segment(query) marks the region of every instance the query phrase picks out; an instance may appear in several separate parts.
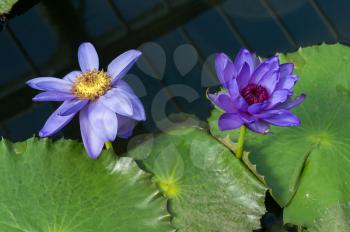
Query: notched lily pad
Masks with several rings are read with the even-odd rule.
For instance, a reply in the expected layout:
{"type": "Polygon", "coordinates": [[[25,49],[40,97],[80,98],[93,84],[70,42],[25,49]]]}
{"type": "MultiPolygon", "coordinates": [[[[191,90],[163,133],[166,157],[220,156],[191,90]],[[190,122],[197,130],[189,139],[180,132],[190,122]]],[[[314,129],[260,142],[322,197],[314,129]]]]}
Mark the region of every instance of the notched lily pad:
{"type": "Polygon", "coordinates": [[[62,140],[52,143],[51,141],[32,138],[24,142],[13,144],[3,139],[0,144],[0,231],[12,232],[17,231],[43,231],[62,232],[79,231],[83,232],[110,231],[173,231],[170,222],[170,217],[166,209],[166,199],[162,197],[154,184],[152,184],[150,175],[139,169],[133,160],[127,157],[118,159],[109,151],[105,151],[98,160],[92,160],[88,158],[82,145],[76,142],[68,140],[62,140]]]}
{"type": "MultiPolygon", "coordinates": [[[[149,156],[142,161],[147,170],[154,174],[154,178],[165,195],[170,198],[170,210],[174,216],[173,225],[180,231],[219,231],[223,232],[242,231],[250,231],[260,227],[260,218],[265,212],[264,202],[266,189],[262,183],[239,161],[229,149],[211,136],[204,130],[192,128],[180,128],[158,136],[153,139],[153,149],[149,156]]],[[[137,157],[143,147],[142,143],[135,151],[130,152],[133,157],[137,157]]],[[[144,146],[148,149],[149,143],[146,142],[144,146]]]]}
{"type": "MultiPolygon", "coordinates": [[[[267,184],[272,190],[272,195],[282,207],[285,207],[284,214],[284,222],[306,226],[311,226],[316,219],[320,217],[325,210],[331,208],[340,202],[350,202],[350,123],[349,119],[350,111],[350,104],[348,93],[350,78],[350,48],[336,43],[336,45],[325,45],[302,48],[292,54],[280,55],[284,60],[296,63],[298,67],[296,71],[300,78],[295,90],[296,95],[306,92],[307,98],[302,105],[294,109],[294,113],[301,118],[302,126],[294,128],[284,128],[272,127],[273,135],[263,136],[248,133],[252,137],[247,138],[246,150],[250,153],[249,158],[252,164],[256,165],[257,171],[264,176],[267,184]]],[[[235,141],[237,135],[233,133],[230,137],[235,141]]]]}

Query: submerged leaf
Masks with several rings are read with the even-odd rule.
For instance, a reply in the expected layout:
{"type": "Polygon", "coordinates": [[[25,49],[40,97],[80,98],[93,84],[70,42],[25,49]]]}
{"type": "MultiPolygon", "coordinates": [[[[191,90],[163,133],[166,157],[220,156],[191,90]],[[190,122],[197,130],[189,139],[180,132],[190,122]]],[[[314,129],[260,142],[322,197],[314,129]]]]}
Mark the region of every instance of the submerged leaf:
{"type": "Polygon", "coordinates": [[[13,6],[18,0],[1,0],[0,3],[0,15],[9,13],[13,6]]]}

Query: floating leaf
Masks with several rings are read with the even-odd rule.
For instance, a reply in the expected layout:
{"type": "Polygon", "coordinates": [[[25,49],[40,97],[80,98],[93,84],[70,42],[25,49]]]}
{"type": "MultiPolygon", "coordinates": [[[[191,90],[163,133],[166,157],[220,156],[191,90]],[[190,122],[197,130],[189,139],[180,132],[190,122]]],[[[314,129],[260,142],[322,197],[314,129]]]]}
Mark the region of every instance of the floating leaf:
{"type": "Polygon", "coordinates": [[[51,232],[76,231],[84,232],[109,231],[173,231],[170,224],[170,218],[166,210],[166,201],[151,182],[150,176],[138,168],[134,161],[130,158],[121,158],[117,160],[110,152],[104,152],[98,160],[91,160],[85,153],[83,146],[76,142],[65,140],[60,140],[54,143],[47,140],[30,139],[22,143],[12,144],[3,140],[0,144],[0,180],[1,184],[0,193],[0,231],[47,231],[51,232]]]}
{"type": "MultiPolygon", "coordinates": [[[[137,157],[144,150],[150,151],[149,146],[152,146],[152,152],[143,162],[146,168],[155,175],[155,180],[165,195],[170,198],[170,211],[174,214],[173,225],[181,231],[219,231],[223,232],[242,231],[249,231],[260,227],[260,218],[265,212],[264,200],[266,188],[232,153],[229,149],[202,130],[191,128],[173,130],[154,138],[152,143],[143,143],[130,152],[130,156],[137,157]]],[[[141,155],[140,159],[145,157],[141,155]]]]}
{"type": "MultiPolygon", "coordinates": [[[[326,45],[303,48],[295,53],[281,56],[282,60],[296,62],[296,71],[300,78],[296,88],[296,95],[303,93],[308,94],[305,102],[293,111],[301,118],[302,126],[294,128],[286,128],[272,127],[273,134],[265,136],[249,133],[246,150],[250,152],[249,158],[252,163],[256,165],[257,172],[264,176],[267,184],[272,190],[272,194],[279,204],[284,208],[284,222],[308,226],[312,224],[315,219],[321,217],[322,212],[340,202],[350,202],[350,121],[348,120],[350,113],[350,48],[338,44],[336,45],[326,45]]],[[[234,132],[218,134],[215,122],[218,113],[213,113],[210,122],[212,133],[218,136],[228,135],[236,142],[238,133],[234,132]]]]}
{"type": "Polygon", "coordinates": [[[326,210],[321,216],[320,218],[314,221],[314,222],[307,231],[310,232],[348,232],[350,227],[350,203],[344,203],[342,204],[337,204],[331,208],[326,210]]]}

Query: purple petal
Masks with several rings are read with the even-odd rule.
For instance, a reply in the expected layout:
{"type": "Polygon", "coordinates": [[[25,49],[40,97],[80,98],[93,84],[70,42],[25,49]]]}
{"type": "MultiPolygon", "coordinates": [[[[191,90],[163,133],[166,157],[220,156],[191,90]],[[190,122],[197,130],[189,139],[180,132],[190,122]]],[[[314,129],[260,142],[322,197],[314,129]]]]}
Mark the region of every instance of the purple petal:
{"type": "Polygon", "coordinates": [[[258,83],[260,85],[264,87],[268,92],[271,95],[274,91],[278,82],[278,77],[279,79],[278,73],[279,75],[278,71],[270,71],[265,74],[258,83]]]}
{"type": "Polygon", "coordinates": [[[254,72],[251,77],[250,83],[259,83],[259,82],[266,73],[271,71],[275,71],[279,70],[279,62],[278,57],[275,56],[266,60],[259,65],[254,72]]]}
{"type": "Polygon", "coordinates": [[[256,58],[257,58],[255,54],[251,54],[247,49],[240,49],[239,53],[237,54],[235,58],[234,63],[235,66],[237,71],[240,72],[244,65],[245,64],[247,64],[251,73],[254,71],[255,67],[255,66],[257,62],[256,58]]]}
{"type": "Polygon", "coordinates": [[[65,80],[57,78],[51,77],[38,77],[40,78],[35,78],[26,82],[29,86],[35,89],[46,91],[55,91],[60,92],[71,93],[71,83],[65,80]]]}
{"type": "Polygon", "coordinates": [[[66,116],[68,115],[77,113],[80,110],[90,101],[88,100],[73,99],[65,102],[66,103],[61,109],[58,113],[58,114],[62,116],[66,116]]]}
{"type": "Polygon", "coordinates": [[[263,113],[258,116],[264,120],[264,121],[273,125],[284,127],[294,126],[298,126],[300,125],[300,121],[299,118],[292,113],[290,111],[281,109],[282,110],[271,110],[263,113]]]}
{"type": "Polygon", "coordinates": [[[234,103],[230,96],[229,96],[225,94],[220,94],[208,94],[208,98],[216,105],[228,113],[237,113],[237,107],[234,103]]]}
{"type": "MultiPolygon", "coordinates": [[[[231,80],[236,78],[237,74],[236,68],[235,67],[232,63],[228,63],[226,66],[225,70],[224,68],[224,74],[223,72],[224,78],[226,85],[229,83],[230,83],[231,80]]],[[[225,85],[224,87],[226,87],[225,85]]]]}
{"type": "Polygon", "coordinates": [[[132,135],[133,130],[136,124],[136,121],[128,117],[123,116],[119,115],[117,115],[118,121],[118,134],[117,136],[121,138],[127,139],[128,138],[132,135]]]}
{"type": "Polygon", "coordinates": [[[231,130],[239,128],[243,123],[244,123],[239,114],[223,113],[225,114],[222,114],[218,121],[218,125],[220,130],[231,130]]]}
{"type": "Polygon", "coordinates": [[[278,104],[282,103],[286,101],[289,95],[289,91],[287,90],[276,90],[270,97],[269,101],[268,99],[269,105],[268,103],[267,109],[271,109],[272,108],[278,104]]]}
{"type": "Polygon", "coordinates": [[[59,113],[64,106],[68,103],[64,102],[55,112],[53,112],[46,122],[43,128],[40,130],[39,135],[41,137],[47,137],[52,135],[56,133],[71,121],[75,115],[75,114],[68,115],[66,116],[62,116],[58,115],[58,111],[59,113]]]}
{"type": "Polygon", "coordinates": [[[80,127],[83,142],[88,154],[91,158],[96,159],[100,154],[103,148],[104,144],[104,140],[96,134],[96,131],[94,131],[93,127],[92,127],[88,118],[88,111],[87,107],[86,107],[81,110],[79,115],[80,127]]]}
{"type": "Polygon", "coordinates": [[[304,94],[302,94],[302,95],[295,99],[290,98],[285,102],[276,106],[275,109],[284,109],[289,110],[297,106],[302,103],[305,99],[306,95],[304,94]]]}
{"type": "Polygon", "coordinates": [[[269,131],[269,125],[265,122],[261,120],[258,120],[252,123],[246,124],[247,128],[254,132],[262,134],[267,134],[271,133],[269,131]]]}
{"type": "Polygon", "coordinates": [[[31,100],[40,102],[51,101],[62,101],[71,100],[75,98],[75,96],[69,93],[57,92],[49,91],[51,92],[43,92],[36,95],[36,96],[31,100]]]}
{"type": "Polygon", "coordinates": [[[91,43],[83,43],[79,46],[78,51],[78,59],[80,67],[83,72],[86,72],[99,69],[99,60],[98,55],[95,48],[94,47],[91,43]]]}
{"type": "Polygon", "coordinates": [[[77,76],[81,75],[83,73],[79,71],[73,71],[67,74],[67,75],[63,77],[63,79],[72,83],[74,83],[75,80],[77,76]]]}
{"type": "Polygon", "coordinates": [[[259,57],[257,57],[255,53],[252,53],[252,57],[254,69],[252,70],[251,71],[252,74],[253,72],[256,68],[259,64],[260,66],[261,61],[260,61],[259,57]]]}
{"type": "Polygon", "coordinates": [[[231,80],[228,86],[228,92],[232,98],[233,99],[235,99],[240,96],[240,92],[239,87],[237,83],[236,79],[232,79],[234,80],[231,80]]]}
{"type": "Polygon", "coordinates": [[[276,87],[276,89],[285,89],[291,91],[292,91],[293,88],[298,79],[298,76],[294,75],[287,75],[282,77],[281,77],[276,87]]]}
{"type": "Polygon", "coordinates": [[[292,63],[284,63],[286,64],[282,64],[279,66],[280,72],[280,76],[283,77],[289,75],[291,75],[293,71],[294,67],[294,64],[292,63]]]}
{"type": "Polygon", "coordinates": [[[121,91],[120,89],[113,88],[110,90],[104,95],[100,97],[102,103],[112,111],[121,115],[131,117],[134,113],[133,104],[129,98],[125,91],[121,91]]]}
{"type": "Polygon", "coordinates": [[[239,106],[237,108],[241,110],[239,111],[247,111],[248,107],[248,105],[244,98],[240,96],[235,100],[235,104],[239,106]]]}
{"type": "Polygon", "coordinates": [[[227,55],[223,53],[218,53],[215,59],[215,65],[216,73],[221,84],[226,88],[229,81],[229,80],[224,77],[226,77],[225,72],[225,70],[228,64],[232,63],[230,59],[227,55]]]}
{"type": "Polygon", "coordinates": [[[251,123],[256,120],[254,116],[245,112],[240,112],[240,116],[241,118],[244,122],[245,123],[251,123]]]}
{"type": "Polygon", "coordinates": [[[136,50],[130,50],[120,55],[116,58],[108,65],[107,72],[112,78],[112,85],[113,85],[119,80],[126,75],[126,74],[131,68],[137,60],[141,55],[142,54],[140,51],[136,50]]]}
{"type": "Polygon", "coordinates": [[[253,115],[258,113],[262,111],[267,107],[269,103],[266,100],[265,102],[257,103],[255,103],[249,106],[248,108],[248,112],[253,115]]]}
{"type": "Polygon", "coordinates": [[[238,84],[239,90],[241,90],[245,87],[247,86],[250,81],[251,77],[250,76],[251,72],[248,64],[246,63],[245,63],[242,68],[236,79],[238,84]]]}
{"type": "Polygon", "coordinates": [[[98,101],[91,102],[87,108],[88,108],[87,112],[89,121],[92,128],[97,135],[102,138],[106,141],[114,141],[116,137],[118,130],[118,122],[116,114],[101,103],[101,100],[96,100],[98,101]]]}

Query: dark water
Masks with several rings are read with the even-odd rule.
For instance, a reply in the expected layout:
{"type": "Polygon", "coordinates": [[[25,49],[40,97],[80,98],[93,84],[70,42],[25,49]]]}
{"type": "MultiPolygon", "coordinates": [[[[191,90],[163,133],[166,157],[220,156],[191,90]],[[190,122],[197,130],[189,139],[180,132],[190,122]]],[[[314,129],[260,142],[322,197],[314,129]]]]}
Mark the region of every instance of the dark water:
{"type": "MultiPolygon", "coordinates": [[[[110,61],[120,53],[131,48],[138,48],[144,51],[143,59],[131,71],[126,79],[133,87],[145,105],[148,121],[138,125],[135,133],[151,132],[158,129],[158,122],[173,113],[184,112],[194,114],[202,120],[209,116],[211,107],[205,97],[205,92],[208,87],[214,87],[217,83],[213,74],[212,59],[214,53],[222,51],[232,56],[243,46],[262,56],[268,56],[278,52],[295,51],[298,47],[318,44],[323,42],[330,43],[342,42],[346,44],[350,43],[350,1],[342,0],[184,0],[47,0],[41,1],[21,0],[15,7],[0,33],[0,135],[15,141],[22,140],[37,133],[47,118],[57,105],[52,103],[32,103],[31,99],[36,92],[25,86],[25,81],[37,76],[50,76],[61,77],[70,70],[79,68],[76,55],[79,44],[88,40],[95,45],[99,53],[101,67],[106,67],[110,61]],[[166,109],[160,109],[161,104],[166,109]]],[[[71,138],[79,138],[79,129],[76,121],[71,124],[59,135],[71,138]]],[[[276,218],[270,215],[265,220],[264,224],[274,223],[276,218]]],[[[125,146],[126,141],[120,141],[121,147],[125,146]]]]}

